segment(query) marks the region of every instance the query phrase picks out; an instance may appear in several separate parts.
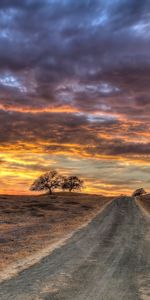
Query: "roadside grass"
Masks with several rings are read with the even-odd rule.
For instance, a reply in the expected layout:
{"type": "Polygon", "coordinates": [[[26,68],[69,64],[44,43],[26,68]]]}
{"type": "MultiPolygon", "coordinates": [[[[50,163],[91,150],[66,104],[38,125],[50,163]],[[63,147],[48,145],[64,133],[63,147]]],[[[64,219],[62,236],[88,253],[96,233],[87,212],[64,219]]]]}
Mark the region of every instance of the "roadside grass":
{"type": "Polygon", "coordinates": [[[11,196],[1,195],[0,199],[0,266],[1,270],[15,262],[18,262],[36,252],[43,249],[47,246],[56,242],[61,238],[75,230],[95,216],[102,207],[112,199],[111,197],[106,197],[97,195],[93,195],[76,193],[61,193],[63,192],[52,195],[30,196],[11,196]]]}

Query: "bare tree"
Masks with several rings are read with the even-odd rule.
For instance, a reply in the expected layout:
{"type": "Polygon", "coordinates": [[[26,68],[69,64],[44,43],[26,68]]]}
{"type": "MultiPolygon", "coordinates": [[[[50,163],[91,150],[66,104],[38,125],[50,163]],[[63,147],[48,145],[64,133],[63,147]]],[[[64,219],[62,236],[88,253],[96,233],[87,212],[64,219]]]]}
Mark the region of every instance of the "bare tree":
{"type": "Polygon", "coordinates": [[[83,181],[81,180],[76,176],[70,176],[66,178],[64,178],[62,185],[62,189],[65,190],[69,190],[71,192],[73,190],[80,190],[83,186],[83,181]]]}
{"type": "Polygon", "coordinates": [[[146,192],[143,188],[138,188],[140,189],[135,190],[132,195],[134,197],[141,196],[147,193],[146,192]]]}
{"type": "Polygon", "coordinates": [[[30,190],[33,191],[41,191],[45,190],[49,192],[49,194],[53,194],[51,193],[55,190],[54,189],[61,187],[62,181],[62,177],[58,174],[56,170],[50,170],[50,171],[42,175],[34,181],[32,185],[31,186],[30,190]]]}

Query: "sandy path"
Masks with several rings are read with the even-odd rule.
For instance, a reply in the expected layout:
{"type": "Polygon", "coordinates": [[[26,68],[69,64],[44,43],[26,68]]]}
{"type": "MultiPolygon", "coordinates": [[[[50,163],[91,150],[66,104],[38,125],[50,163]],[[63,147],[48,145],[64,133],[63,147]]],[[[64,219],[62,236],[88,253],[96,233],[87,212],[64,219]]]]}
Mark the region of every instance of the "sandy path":
{"type": "Polygon", "coordinates": [[[132,198],[125,197],[116,199],[106,207],[104,211],[97,216],[87,227],[79,231],[61,247],[32,267],[22,272],[17,276],[12,279],[1,284],[0,289],[0,299],[3,300],[38,300],[42,299],[49,300],[135,300],[143,299],[147,300],[150,296],[148,288],[148,274],[150,267],[148,263],[150,250],[149,243],[149,226],[148,219],[144,216],[139,207],[132,198]]]}

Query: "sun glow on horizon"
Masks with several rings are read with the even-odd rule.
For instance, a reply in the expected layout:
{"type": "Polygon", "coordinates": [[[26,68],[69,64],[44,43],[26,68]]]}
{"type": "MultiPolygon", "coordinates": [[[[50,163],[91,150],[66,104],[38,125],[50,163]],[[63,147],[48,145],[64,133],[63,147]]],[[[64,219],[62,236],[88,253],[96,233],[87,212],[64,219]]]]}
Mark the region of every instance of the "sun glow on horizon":
{"type": "Polygon", "coordinates": [[[144,190],[149,190],[150,156],[150,99],[149,94],[150,86],[149,82],[150,74],[150,53],[149,49],[150,39],[149,30],[150,26],[149,11],[150,5],[148,1],[143,1],[137,6],[137,1],[98,1],[91,0],[73,1],[26,0],[22,1],[0,1],[0,20],[1,24],[0,39],[0,163],[0,193],[9,193],[28,194],[30,185],[35,178],[51,168],[56,169],[63,174],[76,174],[85,180],[84,192],[116,195],[123,193],[129,194],[135,189],[143,186],[144,190]]]}

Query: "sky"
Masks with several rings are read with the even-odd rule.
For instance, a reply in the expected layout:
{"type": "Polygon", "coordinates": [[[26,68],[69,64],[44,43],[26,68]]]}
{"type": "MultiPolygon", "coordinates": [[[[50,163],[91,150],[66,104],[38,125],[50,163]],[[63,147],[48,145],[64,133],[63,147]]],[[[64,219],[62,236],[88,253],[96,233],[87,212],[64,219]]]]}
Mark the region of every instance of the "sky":
{"type": "Polygon", "coordinates": [[[130,194],[135,188],[143,187],[150,192],[150,1],[145,0],[6,0],[0,0],[0,194],[24,194],[29,193],[29,188],[34,179],[51,168],[56,169],[63,175],[74,174],[85,180],[84,192],[95,193],[110,195],[123,194],[130,194]]]}

